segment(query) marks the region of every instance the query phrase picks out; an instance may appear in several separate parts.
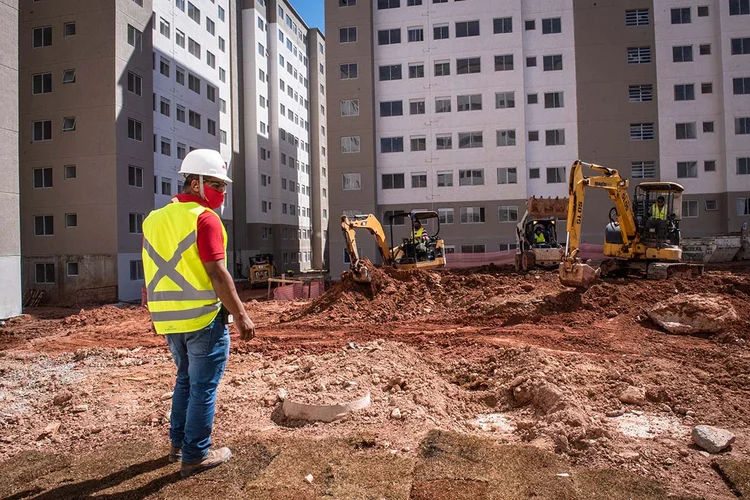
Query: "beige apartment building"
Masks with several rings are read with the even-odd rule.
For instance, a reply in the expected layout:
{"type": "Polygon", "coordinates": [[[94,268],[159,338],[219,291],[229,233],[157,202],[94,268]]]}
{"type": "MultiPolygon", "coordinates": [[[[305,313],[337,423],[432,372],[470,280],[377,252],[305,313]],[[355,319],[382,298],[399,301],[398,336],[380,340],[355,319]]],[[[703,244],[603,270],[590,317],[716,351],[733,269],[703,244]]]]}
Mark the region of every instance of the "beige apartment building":
{"type": "MultiPolygon", "coordinates": [[[[438,212],[448,252],[493,252],[513,250],[516,226],[529,196],[566,196],[569,165],[578,158],[618,169],[634,186],[643,181],[666,180],[684,184],[686,191],[681,209],[683,234],[689,236],[737,231],[750,217],[750,11],[748,0],[636,2],[621,0],[590,2],[575,0],[326,0],[326,28],[328,35],[328,144],[331,186],[331,216],[334,221],[343,213],[373,213],[383,220],[396,210],[430,209],[438,212]]],[[[588,191],[583,236],[586,242],[601,243],[611,204],[602,191],[588,191]]],[[[333,225],[331,229],[331,270],[334,275],[346,268],[343,236],[333,225]]],[[[359,239],[364,254],[373,259],[377,254],[370,238],[359,239]]]]}

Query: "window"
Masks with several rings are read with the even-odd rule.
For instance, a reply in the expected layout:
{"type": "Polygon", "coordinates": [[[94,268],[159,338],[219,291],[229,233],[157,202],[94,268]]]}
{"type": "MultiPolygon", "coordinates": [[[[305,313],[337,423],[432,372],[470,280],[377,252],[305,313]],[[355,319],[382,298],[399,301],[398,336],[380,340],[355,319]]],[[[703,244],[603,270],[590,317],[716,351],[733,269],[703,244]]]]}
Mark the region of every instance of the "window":
{"type": "Polygon", "coordinates": [[[702,128],[704,133],[713,133],[714,131],[714,122],[712,121],[706,121],[702,123],[702,128]]]}
{"type": "Polygon", "coordinates": [[[698,6],[697,9],[698,17],[708,17],[709,15],[709,7],[707,6],[698,6]]]}
{"type": "Polygon", "coordinates": [[[79,275],[79,266],[78,262],[68,262],[66,268],[67,266],[67,276],[71,277],[75,277],[79,275]]]}
{"type": "Polygon", "coordinates": [[[220,21],[224,22],[225,20],[225,10],[220,6],[218,6],[218,17],[220,21]]]}
{"type": "Polygon", "coordinates": [[[712,83],[702,83],[701,86],[701,93],[704,94],[711,94],[713,91],[712,83]]]}
{"type": "Polygon", "coordinates": [[[442,113],[451,112],[451,101],[450,97],[439,97],[435,99],[435,113],[442,113]]]}
{"type": "Polygon", "coordinates": [[[735,118],[735,134],[739,135],[743,135],[750,134],[750,117],[735,118]]]}
{"type": "Polygon", "coordinates": [[[382,189],[402,189],[405,187],[404,182],[404,174],[382,174],[381,179],[382,189]]]}
{"type": "Polygon", "coordinates": [[[497,145],[498,147],[509,146],[516,146],[516,130],[498,130],[496,134],[497,145]]]}
{"type": "Polygon", "coordinates": [[[746,15],[750,14],[750,0],[729,0],[730,15],[746,15]]]}
{"type": "Polygon", "coordinates": [[[76,73],[75,69],[66,69],[68,70],[64,70],[63,74],[62,83],[64,84],[68,84],[75,83],[76,73]]]}
{"type": "Polygon", "coordinates": [[[144,280],[143,264],[142,260],[132,260],[128,263],[130,264],[130,281],[137,281],[144,280]]]}
{"type": "Polygon", "coordinates": [[[673,62],[689,62],[693,61],[693,48],[691,44],[686,46],[675,46],[672,48],[673,54],[673,62]]]}
{"type": "Polygon", "coordinates": [[[682,200],[682,218],[697,218],[699,215],[699,200],[682,200]]]}
{"type": "Polygon", "coordinates": [[[176,119],[180,122],[185,123],[186,119],[186,109],[185,107],[178,104],[176,107],[176,119]]]}
{"type": "Polygon", "coordinates": [[[409,67],[409,78],[424,78],[424,65],[422,64],[410,64],[409,67]]]}
{"type": "Polygon", "coordinates": [[[165,137],[161,137],[160,150],[161,148],[161,154],[167,156],[171,156],[171,141],[170,139],[165,137]]]}
{"type": "Polygon", "coordinates": [[[220,130],[220,142],[225,145],[229,144],[228,143],[228,139],[227,132],[223,130],[220,130]]]}
{"type": "Polygon", "coordinates": [[[215,55],[209,51],[206,51],[206,61],[208,66],[214,69],[215,69],[216,65],[216,62],[215,55]]]}
{"type": "Polygon", "coordinates": [[[630,140],[654,140],[654,123],[637,123],[635,124],[630,124],[630,140]]]}
{"type": "Polygon", "coordinates": [[[411,188],[427,188],[427,173],[411,173],[411,188]]]}
{"type": "Polygon", "coordinates": [[[649,9],[636,9],[632,10],[626,10],[625,16],[626,20],[626,26],[643,26],[649,24],[649,9]]]}
{"type": "Polygon", "coordinates": [[[498,219],[500,223],[509,222],[518,222],[518,206],[498,206],[498,219]]]}
{"type": "Polygon", "coordinates": [[[190,110],[188,114],[189,118],[189,124],[190,126],[200,130],[201,128],[201,115],[191,110],[190,110]]]}
{"type": "Polygon", "coordinates": [[[211,34],[213,36],[215,36],[215,25],[214,21],[207,17],[206,18],[206,28],[207,32],[211,34]]]}
{"type": "Polygon", "coordinates": [[[182,48],[185,48],[185,34],[181,31],[177,29],[175,31],[175,40],[177,45],[182,48]]]}
{"type": "Polygon", "coordinates": [[[339,0],[339,7],[342,7],[355,6],[357,2],[357,0],[339,0]]]}
{"type": "Polygon", "coordinates": [[[480,130],[476,132],[467,132],[458,134],[459,149],[478,148],[483,148],[483,134],[480,130]]]}
{"type": "Polygon", "coordinates": [[[545,142],[546,146],[559,146],[565,144],[565,129],[557,129],[555,130],[545,130],[545,142]]]}
{"type": "Polygon", "coordinates": [[[496,109],[500,109],[515,108],[515,92],[497,92],[495,96],[496,109]]]}
{"type": "Polygon", "coordinates": [[[536,67],[537,65],[537,58],[535,57],[527,57],[526,60],[526,66],[529,67],[536,67]]]}
{"type": "Polygon", "coordinates": [[[715,198],[711,200],[705,200],[705,210],[708,211],[717,211],[718,209],[718,202],[715,198]]]}
{"type": "Polygon", "coordinates": [[[387,153],[404,152],[403,137],[387,137],[380,139],[381,153],[387,153]]]}
{"type": "Polygon", "coordinates": [[[457,74],[473,74],[481,72],[481,61],[479,57],[474,58],[456,59],[457,69],[457,74]]]}
{"type": "Polygon", "coordinates": [[[693,161],[688,162],[677,162],[677,178],[698,178],[698,173],[697,162],[693,161]]]}
{"type": "Polygon", "coordinates": [[[493,33],[495,34],[512,33],[513,29],[512,28],[512,17],[506,17],[504,18],[497,18],[493,19],[493,33]]]}
{"type": "Polygon", "coordinates": [[[357,41],[357,27],[345,27],[339,29],[339,39],[340,43],[353,43],[357,41]]]}
{"type": "Polygon", "coordinates": [[[32,80],[32,90],[33,94],[37,94],[52,93],[52,73],[44,73],[42,74],[33,75],[32,80]]]}
{"type": "Polygon", "coordinates": [[[194,6],[191,2],[188,2],[188,15],[192,20],[198,24],[200,24],[200,10],[194,6]]]}
{"type": "Polygon", "coordinates": [[[732,55],[737,55],[750,54],[750,37],[745,38],[736,38],[731,39],[731,51],[732,55]]]}
{"type": "Polygon", "coordinates": [[[551,93],[545,93],[544,96],[545,104],[545,108],[560,108],[564,107],[564,99],[563,92],[553,92],[551,93]]]}
{"type": "Polygon", "coordinates": [[[733,78],[733,95],[745,95],[750,94],[750,77],[745,77],[741,78],[733,78]]]}
{"type": "Polygon", "coordinates": [[[746,216],[750,215],[750,198],[737,198],[737,216],[746,216]]]}
{"type": "Polygon", "coordinates": [[[691,23],[691,10],[688,6],[687,8],[671,8],[671,24],[687,24],[691,23]]]}
{"type": "Polygon", "coordinates": [[[128,23],[127,30],[127,43],[137,49],[142,51],[142,32],[138,30],[134,27],[128,23]]]}
{"type": "Polygon", "coordinates": [[[188,52],[195,57],[199,59],[201,58],[201,45],[191,38],[188,38],[188,52]]]}
{"type": "Polygon", "coordinates": [[[216,136],[216,121],[215,121],[211,119],[207,119],[207,133],[213,136],[216,136]]]}
{"type": "Polygon", "coordinates": [[[707,172],[715,172],[716,170],[716,161],[714,160],[706,160],[708,161],[704,161],[704,171],[707,172]]]}
{"type": "Polygon", "coordinates": [[[449,25],[445,24],[440,25],[435,25],[433,28],[433,36],[434,40],[449,39],[449,25]]]}
{"type": "Polygon", "coordinates": [[[422,5],[422,0],[407,0],[407,6],[417,6],[422,5]]]}
{"type": "Polygon", "coordinates": [[[480,34],[479,20],[473,21],[455,22],[455,34],[456,38],[477,36],[481,35],[480,34]]]}
{"type": "Polygon", "coordinates": [[[437,172],[437,187],[453,187],[453,172],[447,171],[442,172],[437,172]]]}
{"type": "Polygon", "coordinates": [[[484,185],[484,169],[473,169],[471,170],[459,170],[459,186],[469,186],[484,185]]]}
{"type": "Polygon", "coordinates": [[[54,284],[56,281],[55,263],[35,263],[35,280],[36,284],[54,284]]]}
{"type": "Polygon", "coordinates": [[[674,87],[674,97],[675,101],[682,101],[693,100],[695,99],[694,92],[694,84],[675,84],[674,87]]]}
{"type": "Polygon", "coordinates": [[[482,94],[473,94],[471,95],[461,95],[457,96],[457,112],[468,111],[473,111],[482,110],[482,94]]]}
{"type": "Polygon", "coordinates": [[[497,168],[497,184],[517,184],[517,168],[514,167],[510,168],[497,168]]]}
{"type": "Polygon", "coordinates": [[[561,33],[561,18],[549,18],[547,19],[542,19],[542,34],[554,34],[561,33]]]}
{"type": "Polygon", "coordinates": [[[528,94],[527,99],[527,103],[530,104],[537,104],[538,102],[538,94],[534,93],[535,94],[528,94]]]}
{"type": "Polygon", "coordinates": [[[711,53],[711,45],[709,44],[703,44],[699,45],[699,54],[702,55],[710,55],[711,53]]]}
{"type": "Polygon", "coordinates": [[[77,169],[76,165],[65,165],[64,168],[64,179],[75,179],[77,176],[77,169]]]}
{"type": "Polygon", "coordinates": [[[47,188],[53,187],[53,169],[50,167],[45,167],[43,168],[37,168],[33,169],[33,185],[34,189],[47,188]]]}
{"type": "Polygon", "coordinates": [[[74,36],[76,33],[76,25],[73,21],[69,23],[65,23],[63,27],[63,36],[65,37],[74,36]]]}
{"type": "Polygon", "coordinates": [[[128,138],[141,142],[142,142],[143,138],[143,126],[142,122],[135,120],[131,118],[128,118],[128,138]]]}
{"type": "Polygon", "coordinates": [[[529,179],[539,179],[540,177],[540,169],[538,168],[530,168],[529,171],[529,179]]]}
{"type": "Polygon", "coordinates": [[[690,123],[676,123],[676,140],[687,139],[696,139],[696,122],[690,123]]]}
{"type": "Polygon", "coordinates": [[[425,102],[422,98],[422,100],[414,100],[410,101],[409,105],[410,109],[410,115],[414,115],[425,114],[426,110],[425,109],[425,102]]]}
{"type": "Polygon", "coordinates": [[[744,158],[737,158],[736,163],[737,168],[736,171],[737,175],[750,175],[750,160],[749,156],[744,158]]]}
{"type": "Polygon", "coordinates": [[[400,0],[378,0],[377,4],[379,10],[395,8],[399,8],[400,6],[400,0]]]}
{"type": "Polygon", "coordinates": [[[176,0],[175,3],[178,9],[184,12],[185,10],[185,0],[176,0]]]}
{"type": "Polygon", "coordinates": [[[452,149],[452,134],[440,134],[436,136],[436,150],[448,150],[452,149]]]}
{"type": "Polygon", "coordinates": [[[167,38],[170,38],[170,23],[163,18],[160,18],[160,33],[167,38]]]}
{"type": "Polygon", "coordinates": [[[381,30],[378,31],[378,45],[382,45],[397,44],[401,43],[401,31],[399,27],[395,29],[381,30]]]}
{"type": "Polygon", "coordinates": [[[360,153],[360,136],[350,136],[348,137],[341,137],[341,153],[360,153]]]}
{"type": "Polygon", "coordinates": [[[188,78],[188,85],[189,89],[198,94],[202,93],[201,92],[201,79],[189,73],[188,78]]]}
{"type": "Polygon", "coordinates": [[[528,134],[528,141],[531,142],[535,142],[539,140],[539,132],[537,131],[529,131],[528,134]]]}
{"type": "Polygon", "coordinates": [[[512,54],[507,55],[497,55],[494,57],[495,67],[495,71],[510,71],[514,69],[514,58],[512,54]]]}
{"type": "Polygon", "coordinates": [[[172,194],[172,184],[171,179],[162,177],[161,180],[161,194],[164,195],[171,196],[172,194]]]}
{"type": "Polygon", "coordinates": [[[437,78],[437,76],[446,76],[450,75],[450,62],[443,61],[441,62],[436,62],[434,66],[434,74],[437,78]]]}
{"type": "Polygon", "coordinates": [[[636,102],[651,102],[653,99],[653,84],[644,84],[640,85],[629,85],[629,102],[633,103],[636,102]]]}
{"type": "Polygon", "coordinates": [[[631,162],[631,174],[632,178],[655,178],[655,162],[651,161],[637,161],[635,162],[631,162]]]}
{"type": "Polygon", "coordinates": [[[185,86],[185,73],[183,69],[177,66],[176,71],[176,82],[181,85],[185,86]]]}
{"type": "Polygon", "coordinates": [[[407,38],[408,42],[420,42],[424,41],[424,29],[421,27],[413,27],[407,29],[407,38]]]}
{"type": "Polygon", "coordinates": [[[359,99],[350,99],[348,100],[340,100],[340,108],[341,116],[359,116],[359,99]]]}
{"type": "Polygon", "coordinates": [[[485,222],[485,211],[484,207],[460,207],[460,223],[465,224],[476,224],[485,222]]]}
{"type": "Polygon", "coordinates": [[[454,224],[454,208],[438,208],[438,218],[440,224],[454,224]]]}
{"type": "Polygon", "coordinates": [[[358,79],[358,63],[346,63],[344,64],[340,64],[340,80],[358,79]]]}
{"type": "Polygon", "coordinates": [[[535,20],[526,20],[525,23],[525,30],[529,31],[531,30],[535,30],[535,20]]]}
{"type": "Polygon", "coordinates": [[[544,71],[557,71],[563,69],[563,64],[562,55],[552,55],[548,56],[544,56],[543,61],[544,71]]]}
{"type": "Polygon", "coordinates": [[[41,236],[54,235],[54,220],[53,216],[49,215],[42,215],[40,216],[34,216],[35,228],[35,236],[41,236]]]}
{"type": "Polygon", "coordinates": [[[548,184],[557,183],[564,183],[567,181],[565,173],[566,171],[566,167],[547,167],[546,170],[547,182],[548,184]]]}
{"type": "Polygon", "coordinates": [[[405,216],[398,216],[394,217],[395,213],[403,212],[400,210],[388,210],[383,212],[383,221],[389,224],[391,223],[391,218],[393,226],[405,226],[405,216]]]}
{"type": "Polygon", "coordinates": [[[402,67],[399,63],[399,65],[388,65],[379,67],[379,77],[380,81],[402,80],[402,67]]]}
{"type": "MultiPolygon", "coordinates": [[[[36,48],[48,46],[52,46],[52,29],[51,25],[46,27],[39,27],[33,29],[33,47],[36,48]]],[[[129,24],[129,29],[132,28],[129,24]]]]}
{"type": "Polygon", "coordinates": [[[129,92],[133,93],[139,96],[143,95],[142,94],[142,80],[141,76],[129,71],[128,74],[127,87],[129,92]]]}
{"type": "Polygon", "coordinates": [[[342,175],[342,190],[361,190],[361,174],[357,173],[346,173],[342,175]]]}
{"type": "Polygon", "coordinates": [[[426,151],[426,137],[422,136],[416,137],[410,137],[410,151],[426,151]]]}
{"type": "Polygon", "coordinates": [[[226,52],[225,41],[222,37],[219,37],[218,40],[218,46],[220,51],[222,52],[226,52]]]}
{"type": "Polygon", "coordinates": [[[170,77],[170,65],[168,60],[164,58],[160,58],[160,73],[166,77],[170,77]]]}
{"type": "MultiPolygon", "coordinates": [[[[206,95],[208,100],[212,102],[216,102],[216,91],[217,89],[211,85],[207,84],[206,85],[206,95]]],[[[260,95],[261,107],[265,107],[265,99],[262,95],[261,97],[260,95]]]]}
{"type": "Polygon", "coordinates": [[[479,244],[477,245],[461,245],[461,253],[485,253],[485,248],[486,248],[484,244],[479,244]]]}
{"type": "Polygon", "coordinates": [[[134,187],[143,188],[143,168],[130,165],[128,168],[128,185],[134,187]]]}
{"type": "Polygon", "coordinates": [[[651,62],[651,48],[647,46],[648,47],[627,47],[627,64],[645,64],[651,62]]]}

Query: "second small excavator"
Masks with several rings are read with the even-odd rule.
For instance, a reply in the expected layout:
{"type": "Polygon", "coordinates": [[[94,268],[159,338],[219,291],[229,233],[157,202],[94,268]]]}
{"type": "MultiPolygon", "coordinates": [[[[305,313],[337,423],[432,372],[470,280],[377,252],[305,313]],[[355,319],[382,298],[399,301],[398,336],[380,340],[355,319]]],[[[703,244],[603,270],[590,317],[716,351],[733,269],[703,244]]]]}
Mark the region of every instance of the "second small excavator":
{"type": "Polygon", "coordinates": [[[703,266],[699,264],[683,263],[679,227],[683,186],[672,182],[643,182],[636,187],[636,203],[632,204],[627,190],[630,183],[614,169],[577,160],[572,165],[569,180],[569,196],[566,248],[559,270],[560,281],[563,285],[580,288],[589,288],[600,275],[643,273],[650,279],[665,279],[671,276],[695,277],[703,273],[703,266]],[[609,224],[605,227],[604,255],[608,257],[597,270],[582,262],[579,256],[585,190],[590,187],[604,189],[615,205],[609,212],[609,224]],[[583,172],[584,166],[604,174],[593,177],[584,177],[583,172]]]}
{"type": "Polygon", "coordinates": [[[444,242],[439,236],[440,226],[437,212],[415,210],[408,213],[400,212],[392,214],[389,218],[391,245],[388,245],[385,232],[381,223],[373,214],[356,215],[350,218],[342,214],[341,227],[346,243],[346,249],[350,262],[350,270],[355,281],[360,282],[370,282],[370,271],[360,258],[356,242],[356,230],[365,229],[375,238],[381,258],[384,264],[399,269],[432,269],[445,267],[445,255],[444,242]],[[393,246],[394,221],[408,220],[411,224],[411,230],[409,238],[404,238],[402,244],[397,246],[393,246]],[[435,232],[430,235],[425,228],[433,219],[435,224],[435,232]]]}

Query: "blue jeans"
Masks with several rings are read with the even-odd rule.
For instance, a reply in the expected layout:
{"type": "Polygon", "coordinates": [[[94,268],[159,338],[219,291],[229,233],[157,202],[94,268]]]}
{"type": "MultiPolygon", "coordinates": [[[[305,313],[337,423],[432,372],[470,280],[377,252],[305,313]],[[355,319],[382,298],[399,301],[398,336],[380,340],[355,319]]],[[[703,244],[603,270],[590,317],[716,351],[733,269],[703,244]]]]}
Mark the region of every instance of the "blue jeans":
{"type": "Polygon", "coordinates": [[[166,335],[166,339],[177,368],[177,374],[172,402],[170,438],[172,446],[183,448],[183,462],[191,463],[201,461],[207,454],[211,444],[211,435],[214,417],[217,389],[226,366],[229,350],[230,340],[228,327],[223,324],[221,312],[209,326],[196,332],[166,335]]]}

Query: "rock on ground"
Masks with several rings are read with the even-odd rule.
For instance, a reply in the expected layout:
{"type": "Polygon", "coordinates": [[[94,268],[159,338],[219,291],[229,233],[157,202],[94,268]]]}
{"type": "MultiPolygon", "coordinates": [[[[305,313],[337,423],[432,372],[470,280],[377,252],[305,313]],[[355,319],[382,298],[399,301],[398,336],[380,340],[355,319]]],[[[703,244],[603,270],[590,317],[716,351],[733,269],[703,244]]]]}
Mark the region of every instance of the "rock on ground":
{"type": "Polygon", "coordinates": [[[725,329],[728,324],[737,320],[738,316],[736,311],[730,302],[724,297],[714,294],[678,294],[658,303],[647,311],[650,318],[660,326],[671,333],[680,334],[707,333],[718,333],[725,329]]]}
{"type": "Polygon", "coordinates": [[[711,453],[718,453],[730,446],[735,440],[735,435],[731,432],[727,430],[711,426],[703,425],[698,425],[693,428],[692,433],[692,439],[695,444],[700,447],[711,453]]]}
{"type": "Polygon", "coordinates": [[[624,403],[631,404],[641,405],[646,403],[646,391],[645,389],[632,386],[628,386],[619,396],[620,401],[624,403]]]}

